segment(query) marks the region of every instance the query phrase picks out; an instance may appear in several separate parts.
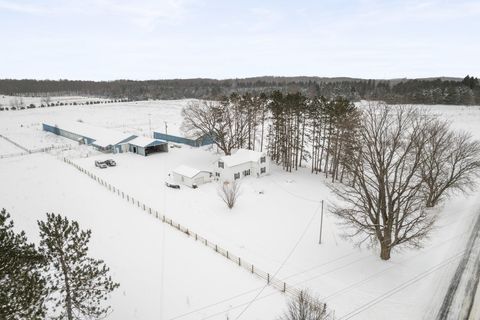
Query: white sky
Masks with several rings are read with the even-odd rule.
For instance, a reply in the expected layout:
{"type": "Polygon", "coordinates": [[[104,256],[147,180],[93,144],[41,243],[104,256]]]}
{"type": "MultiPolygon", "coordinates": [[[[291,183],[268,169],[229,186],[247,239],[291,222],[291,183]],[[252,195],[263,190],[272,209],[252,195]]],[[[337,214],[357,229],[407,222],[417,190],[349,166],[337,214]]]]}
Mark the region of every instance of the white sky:
{"type": "Polygon", "coordinates": [[[301,75],[320,76],[344,76],[368,78],[382,78],[480,75],[480,1],[461,0],[457,1],[435,0],[428,1],[396,0],[389,1],[363,0],[292,1],[210,0],[0,0],[0,78],[74,79],[93,80],[191,78],[237,78],[266,75],[289,76],[301,75]]]}

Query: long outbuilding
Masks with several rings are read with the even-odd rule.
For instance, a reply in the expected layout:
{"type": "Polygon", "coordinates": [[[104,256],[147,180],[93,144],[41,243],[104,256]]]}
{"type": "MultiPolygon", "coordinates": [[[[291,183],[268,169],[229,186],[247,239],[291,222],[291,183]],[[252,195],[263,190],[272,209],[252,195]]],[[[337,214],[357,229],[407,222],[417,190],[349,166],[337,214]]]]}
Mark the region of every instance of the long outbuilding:
{"type": "Polygon", "coordinates": [[[42,123],[43,130],[74,140],[82,144],[91,145],[100,151],[118,153],[131,152],[146,156],[153,153],[160,152],[168,152],[168,142],[160,140],[142,137],[132,134],[119,132],[115,130],[99,127],[76,121],[51,121],[42,123]]]}
{"type": "Polygon", "coordinates": [[[214,141],[210,135],[189,136],[189,137],[178,134],[170,134],[164,133],[157,131],[153,131],[154,138],[163,140],[169,142],[185,144],[194,147],[199,147],[207,145],[210,145],[214,143],[214,141]]]}

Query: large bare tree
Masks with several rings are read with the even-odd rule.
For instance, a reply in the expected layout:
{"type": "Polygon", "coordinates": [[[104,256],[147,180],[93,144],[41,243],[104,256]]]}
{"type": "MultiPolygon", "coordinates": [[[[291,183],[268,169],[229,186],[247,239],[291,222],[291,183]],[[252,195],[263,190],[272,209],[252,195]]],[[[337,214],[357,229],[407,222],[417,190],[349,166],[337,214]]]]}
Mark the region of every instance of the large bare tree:
{"type": "Polygon", "coordinates": [[[229,98],[221,101],[194,101],[188,104],[182,111],[183,120],[182,129],[185,133],[197,136],[207,135],[211,137],[216,145],[227,155],[230,155],[234,148],[240,148],[248,141],[249,127],[248,114],[242,110],[239,104],[231,103],[229,98]]]}
{"type": "Polygon", "coordinates": [[[472,140],[471,134],[460,132],[455,132],[451,131],[447,122],[441,120],[437,120],[430,123],[426,132],[427,136],[427,142],[423,153],[422,172],[422,177],[425,183],[425,199],[427,207],[433,207],[451,193],[456,191],[465,192],[471,190],[476,186],[475,179],[480,173],[480,142],[472,140]]]}
{"type": "Polygon", "coordinates": [[[384,105],[372,105],[363,112],[358,134],[363,144],[350,161],[346,161],[344,165],[353,182],[346,186],[336,186],[332,189],[343,201],[342,205],[337,205],[333,212],[345,222],[348,236],[360,238],[359,243],[369,240],[380,245],[380,256],[384,261],[389,259],[393,248],[400,245],[419,246],[432,228],[435,218],[434,214],[425,209],[423,182],[421,175],[422,155],[426,142],[425,128],[429,120],[422,112],[408,107],[391,107],[384,105]]]}

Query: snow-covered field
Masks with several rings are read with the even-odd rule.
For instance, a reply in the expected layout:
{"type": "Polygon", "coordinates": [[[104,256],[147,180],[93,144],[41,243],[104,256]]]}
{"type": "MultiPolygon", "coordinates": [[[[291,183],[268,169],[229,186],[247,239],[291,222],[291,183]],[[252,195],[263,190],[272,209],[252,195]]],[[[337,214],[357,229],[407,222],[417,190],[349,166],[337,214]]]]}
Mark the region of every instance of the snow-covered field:
{"type": "MultiPolygon", "coordinates": [[[[102,155],[85,146],[77,146],[67,154],[76,163],[177,221],[266,271],[274,274],[305,231],[305,235],[293,254],[279,272],[278,277],[299,288],[307,288],[315,295],[324,300],[340,319],[431,319],[442,299],[466,242],[480,202],[475,195],[454,197],[442,207],[437,228],[423,249],[398,251],[389,262],[381,261],[375,249],[358,248],[341,237],[342,230],[328,210],[331,196],[322,176],[310,174],[308,168],[289,174],[274,166],[270,175],[262,179],[251,178],[242,180],[242,193],[235,208],[229,211],[218,197],[216,183],[205,184],[196,189],[183,188],[179,190],[165,188],[164,181],[169,172],[178,165],[185,164],[201,169],[209,169],[217,157],[215,148],[196,149],[186,146],[146,157],[133,154],[102,155]],[[113,158],[119,166],[102,170],[94,167],[94,160],[113,158]],[[322,245],[318,244],[321,211],[320,200],[325,200],[322,245]]],[[[39,154],[0,160],[1,203],[12,213],[18,228],[26,230],[32,240],[36,240],[36,221],[49,211],[65,214],[93,230],[92,253],[107,262],[121,287],[112,297],[113,312],[111,319],[211,319],[226,319],[226,309],[231,317],[241,311],[242,305],[254,297],[263,283],[232,263],[125,202],[63,162],[59,161],[60,151],[53,154],[39,154]]],[[[180,110],[188,100],[139,102],[86,106],[74,106],[27,110],[0,114],[0,133],[28,148],[34,148],[73,143],[67,139],[41,131],[42,120],[64,119],[75,120],[147,136],[155,129],[162,130],[167,122],[169,132],[177,132],[181,122],[180,110]]],[[[480,139],[480,107],[446,106],[431,106],[432,111],[450,120],[455,128],[468,130],[480,139]]],[[[246,319],[275,319],[284,307],[284,295],[268,288],[241,318],[246,319]]],[[[12,145],[0,140],[0,154],[12,153],[12,145]]]]}
{"type": "MultiPolygon", "coordinates": [[[[25,106],[32,104],[34,104],[37,106],[43,104],[42,97],[21,97],[4,95],[0,95],[0,106],[10,107],[12,101],[22,101],[25,106]]],[[[79,103],[83,103],[89,101],[103,101],[108,99],[99,98],[95,97],[75,96],[50,96],[50,103],[75,103],[73,102],[79,103]]]]}

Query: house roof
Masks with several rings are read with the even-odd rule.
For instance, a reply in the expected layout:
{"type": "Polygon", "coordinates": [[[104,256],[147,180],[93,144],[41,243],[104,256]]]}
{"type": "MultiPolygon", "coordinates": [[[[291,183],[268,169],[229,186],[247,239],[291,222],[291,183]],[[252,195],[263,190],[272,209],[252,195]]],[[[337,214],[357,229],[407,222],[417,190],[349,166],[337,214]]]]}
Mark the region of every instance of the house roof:
{"type": "Polygon", "coordinates": [[[173,172],[186,177],[191,178],[195,177],[197,175],[202,172],[207,172],[209,171],[201,170],[184,165],[181,165],[179,166],[173,170],[173,172]]]}
{"type": "Polygon", "coordinates": [[[94,145],[101,147],[108,147],[109,145],[113,145],[132,139],[135,135],[123,133],[118,131],[95,126],[81,122],[75,121],[57,120],[52,121],[44,122],[43,123],[52,127],[57,127],[60,129],[94,140],[94,145]]]}
{"type": "Polygon", "coordinates": [[[165,144],[166,142],[161,140],[144,137],[139,136],[127,142],[129,143],[129,144],[142,147],[154,146],[157,145],[165,144]]]}
{"type": "Polygon", "coordinates": [[[227,156],[223,156],[219,159],[223,162],[229,167],[231,167],[245,163],[250,162],[257,162],[263,155],[264,157],[264,153],[256,151],[245,149],[239,149],[232,155],[227,156]]]}

